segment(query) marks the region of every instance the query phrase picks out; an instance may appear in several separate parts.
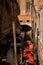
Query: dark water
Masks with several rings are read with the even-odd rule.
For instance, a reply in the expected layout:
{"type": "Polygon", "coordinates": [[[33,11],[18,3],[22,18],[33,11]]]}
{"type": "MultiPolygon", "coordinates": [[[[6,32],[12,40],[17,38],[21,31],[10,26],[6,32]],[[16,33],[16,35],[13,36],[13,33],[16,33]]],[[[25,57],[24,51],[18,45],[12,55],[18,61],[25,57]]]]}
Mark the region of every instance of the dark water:
{"type": "Polygon", "coordinates": [[[0,62],[0,65],[10,65],[10,63],[4,62],[0,62]]]}

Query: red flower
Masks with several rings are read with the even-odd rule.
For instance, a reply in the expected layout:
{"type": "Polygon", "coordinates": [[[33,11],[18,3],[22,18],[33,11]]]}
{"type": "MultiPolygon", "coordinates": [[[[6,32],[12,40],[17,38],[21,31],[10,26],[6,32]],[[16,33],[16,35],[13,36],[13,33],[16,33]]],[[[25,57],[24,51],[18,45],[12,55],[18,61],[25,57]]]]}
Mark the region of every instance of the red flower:
{"type": "Polygon", "coordinates": [[[28,52],[27,57],[30,62],[34,62],[34,56],[32,56],[30,52],[29,54],[28,52]]]}

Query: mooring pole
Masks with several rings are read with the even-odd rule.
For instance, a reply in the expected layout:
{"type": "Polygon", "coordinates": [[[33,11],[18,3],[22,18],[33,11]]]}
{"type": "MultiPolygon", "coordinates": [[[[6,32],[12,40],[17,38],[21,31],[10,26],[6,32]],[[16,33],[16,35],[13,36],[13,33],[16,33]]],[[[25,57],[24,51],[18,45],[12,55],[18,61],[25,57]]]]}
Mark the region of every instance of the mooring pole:
{"type": "Polygon", "coordinates": [[[11,5],[12,5],[12,18],[13,16],[12,20],[12,24],[13,32],[14,44],[14,65],[17,65],[17,51],[16,48],[17,50],[16,45],[16,26],[15,22],[18,22],[14,19],[16,16],[16,14],[14,14],[15,10],[14,9],[14,0],[11,5]],[[15,17],[14,18],[14,16],[15,16],[15,17]]]}

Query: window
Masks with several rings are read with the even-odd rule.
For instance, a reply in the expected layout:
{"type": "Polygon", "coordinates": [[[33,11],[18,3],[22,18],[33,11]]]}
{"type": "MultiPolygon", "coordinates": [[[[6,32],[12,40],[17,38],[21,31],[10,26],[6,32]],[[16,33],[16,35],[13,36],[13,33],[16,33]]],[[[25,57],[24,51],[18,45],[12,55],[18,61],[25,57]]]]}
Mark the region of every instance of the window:
{"type": "Polygon", "coordinates": [[[22,20],[19,21],[22,22],[22,20]]]}
{"type": "Polygon", "coordinates": [[[30,0],[27,0],[26,3],[26,11],[29,11],[30,9],[30,0]]]}
{"type": "Polygon", "coordinates": [[[29,22],[29,20],[26,21],[29,22]]]}
{"type": "Polygon", "coordinates": [[[30,8],[30,2],[27,2],[26,5],[26,9],[29,10],[30,8]]]}

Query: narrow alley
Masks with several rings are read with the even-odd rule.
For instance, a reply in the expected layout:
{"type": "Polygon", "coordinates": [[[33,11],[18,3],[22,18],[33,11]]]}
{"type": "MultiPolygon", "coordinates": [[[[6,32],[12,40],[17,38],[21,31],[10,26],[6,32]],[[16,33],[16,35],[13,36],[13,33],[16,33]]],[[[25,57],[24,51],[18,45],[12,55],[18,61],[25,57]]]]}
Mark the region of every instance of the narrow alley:
{"type": "Polygon", "coordinates": [[[0,65],[43,65],[43,43],[42,45],[43,41],[43,0],[0,0],[0,65]]]}

